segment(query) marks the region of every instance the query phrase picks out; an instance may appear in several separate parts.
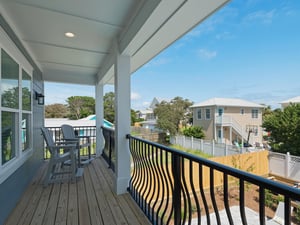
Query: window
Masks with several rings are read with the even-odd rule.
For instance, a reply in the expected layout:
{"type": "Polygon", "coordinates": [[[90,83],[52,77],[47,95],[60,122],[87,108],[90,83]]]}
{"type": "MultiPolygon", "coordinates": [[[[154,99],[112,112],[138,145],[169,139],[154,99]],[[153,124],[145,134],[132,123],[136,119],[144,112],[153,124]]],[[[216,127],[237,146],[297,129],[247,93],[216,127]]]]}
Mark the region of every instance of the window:
{"type": "Polygon", "coordinates": [[[17,123],[18,114],[13,112],[8,112],[2,111],[1,116],[1,120],[2,128],[1,126],[2,133],[2,137],[1,141],[2,145],[2,165],[3,165],[9,161],[16,157],[17,139],[18,129],[16,129],[17,123]]]}
{"type": "Polygon", "coordinates": [[[211,112],[209,108],[205,109],[205,119],[209,120],[210,118],[211,120],[211,112]]]}
{"type": "Polygon", "coordinates": [[[244,115],[245,111],[244,108],[241,108],[240,110],[240,114],[243,115],[244,115]]]}
{"type": "Polygon", "coordinates": [[[200,120],[202,119],[202,111],[203,110],[199,109],[197,111],[197,119],[200,120]]]}
{"type": "Polygon", "coordinates": [[[20,167],[30,156],[32,153],[32,77],[32,68],[26,59],[9,39],[7,39],[0,27],[0,29],[0,92],[1,96],[0,105],[0,112],[1,122],[0,127],[1,137],[0,160],[0,184],[20,167]]]}
{"type": "Polygon", "coordinates": [[[252,118],[258,118],[258,109],[252,109],[252,118]]]}
{"type": "Polygon", "coordinates": [[[1,50],[1,103],[2,107],[5,107],[13,109],[18,109],[19,107],[19,65],[3,50],[1,50]]]}

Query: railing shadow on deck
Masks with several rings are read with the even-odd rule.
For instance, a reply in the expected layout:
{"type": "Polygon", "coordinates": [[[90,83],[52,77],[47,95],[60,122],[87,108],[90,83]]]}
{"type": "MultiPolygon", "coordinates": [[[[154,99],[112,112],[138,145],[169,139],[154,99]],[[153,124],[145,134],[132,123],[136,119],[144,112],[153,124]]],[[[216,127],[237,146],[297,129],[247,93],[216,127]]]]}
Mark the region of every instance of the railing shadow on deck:
{"type": "Polygon", "coordinates": [[[291,224],[291,201],[300,201],[300,190],[277,182],[230,167],[184,152],[128,135],[131,154],[133,162],[132,175],[128,188],[131,195],[153,224],[201,224],[201,219],[204,214],[206,217],[206,224],[212,224],[211,213],[215,216],[214,220],[218,224],[223,224],[219,213],[221,209],[216,200],[217,190],[222,192],[223,199],[222,206],[226,212],[228,223],[233,225],[236,218],[232,216],[229,190],[233,184],[238,187],[238,196],[237,196],[240,212],[240,219],[244,225],[254,218],[247,218],[246,209],[245,196],[248,185],[253,185],[257,187],[258,195],[256,200],[258,205],[258,219],[257,224],[267,224],[266,211],[266,195],[270,190],[273,194],[282,195],[285,206],[284,218],[285,224],[291,224]],[[222,182],[222,186],[217,188],[215,182],[216,178],[221,176],[222,182]],[[204,176],[209,177],[206,183],[204,176]]]}

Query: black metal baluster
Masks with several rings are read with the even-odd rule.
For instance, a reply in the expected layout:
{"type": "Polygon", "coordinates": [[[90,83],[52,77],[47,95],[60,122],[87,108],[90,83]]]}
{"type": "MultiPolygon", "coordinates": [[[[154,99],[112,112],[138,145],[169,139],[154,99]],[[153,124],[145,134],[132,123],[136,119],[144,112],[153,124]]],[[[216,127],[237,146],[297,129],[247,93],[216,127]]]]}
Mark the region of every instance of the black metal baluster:
{"type": "Polygon", "coordinates": [[[259,188],[259,215],[260,225],[265,225],[265,190],[261,185],[259,188]]]}
{"type": "MultiPolygon", "coordinates": [[[[181,170],[182,177],[181,175],[182,185],[182,194],[184,202],[184,209],[183,213],[182,224],[185,224],[185,222],[188,215],[189,221],[191,221],[191,213],[192,215],[191,206],[191,202],[189,194],[189,191],[187,187],[185,176],[185,164],[184,162],[185,160],[182,156],[181,161],[181,170]]],[[[190,222],[189,223],[190,225],[190,222]]]]}
{"type": "MultiPolygon", "coordinates": [[[[173,193],[174,187],[174,179],[171,178],[174,177],[170,174],[173,174],[173,169],[172,164],[173,166],[172,161],[173,161],[171,158],[171,172],[168,165],[169,159],[169,155],[173,155],[172,153],[166,152],[166,164],[167,172],[168,182],[171,187],[170,186],[170,190],[168,187],[168,191],[171,190],[171,192],[174,196],[174,191],[173,193]]],[[[166,225],[167,223],[168,225],[171,221],[174,210],[174,207],[171,207],[171,210],[167,219],[166,225]]],[[[169,197],[167,200],[165,212],[167,211],[167,207],[169,206],[169,197]]],[[[174,198],[172,201],[172,206],[173,204],[174,198]]],[[[168,194],[167,196],[169,196],[168,194]]]]}
{"type": "Polygon", "coordinates": [[[205,210],[207,221],[207,225],[210,225],[211,224],[210,219],[209,210],[206,198],[204,191],[203,180],[203,167],[200,163],[199,165],[199,178],[200,176],[199,183],[200,191],[201,195],[205,210]]]}
{"type": "MultiPolygon", "coordinates": [[[[193,175],[194,175],[193,171],[194,171],[193,165],[193,161],[191,160],[189,160],[189,169],[190,173],[189,173],[190,175],[189,180],[190,178],[191,189],[193,194],[193,198],[194,198],[197,210],[197,214],[198,224],[201,224],[201,211],[199,201],[199,199],[196,192],[195,187],[193,180],[193,175]]],[[[191,223],[191,221],[188,222],[191,223]]]]}
{"type": "Polygon", "coordinates": [[[216,220],[218,225],[221,225],[220,217],[218,209],[215,198],[214,189],[214,172],[213,168],[210,168],[210,193],[213,206],[215,212],[216,220]]]}
{"type": "Polygon", "coordinates": [[[156,194],[156,198],[154,201],[154,205],[153,203],[152,210],[154,216],[155,214],[155,224],[157,224],[159,211],[156,207],[156,204],[157,206],[159,200],[160,194],[163,188],[161,184],[162,184],[162,178],[160,168],[161,170],[161,165],[159,164],[160,160],[159,161],[160,155],[159,153],[158,155],[158,147],[154,146],[154,148],[155,158],[153,158],[154,162],[155,174],[156,174],[155,179],[157,179],[157,188],[152,192],[156,194]]]}
{"type": "Polygon", "coordinates": [[[284,209],[285,214],[284,215],[285,224],[291,224],[291,199],[286,196],[285,195],[284,201],[285,207],[284,205],[285,211],[284,209]]]}
{"type": "Polygon", "coordinates": [[[172,154],[172,171],[174,179],[173,199],[174,217],[174,225],[180,225],[181,223],[181,167],[180,163],[181,163],[180,157],[176,154],[172,154]]]}
{"type": "Polygon", "coordinates": [[[239,192],[240,204],[240,213],[243,225],[247,225],[247,221],[245,213],[245,198],[244,196],[245,194],[244,181],[241,177],[240,179],[240,192],[239,190],[240,194],[239,192]]]}
{"type": "Polygon", "coordinates": [[[223,180],[224,196],[224,203],[226,212],[228,219],[230,225],[233,225],[233,221],[230,209],[228,195],[229,195],[228,190],[228,175],[224,173],[223,176],[223,180]]]}

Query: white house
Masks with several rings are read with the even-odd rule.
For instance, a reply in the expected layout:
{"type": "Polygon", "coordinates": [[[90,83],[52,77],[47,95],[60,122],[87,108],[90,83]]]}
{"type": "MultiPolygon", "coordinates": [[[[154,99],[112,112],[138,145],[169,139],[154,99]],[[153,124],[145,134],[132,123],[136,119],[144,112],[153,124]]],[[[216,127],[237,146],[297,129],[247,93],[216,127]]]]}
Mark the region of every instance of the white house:
{"type": "Polygon", "coordinates": [[[252,145],[258,143],[262,144],[262,138],[263,134],[261,124],[262,126],[262,112],[263,106],[259,104],[241,99],[229,98],[212,98],[205,101],[195,104],[191,107],[193,111],[193,124],[202,127],[205,133],[207,139],[213,139],[220,143],[226,143],[230,144],[234,141],[245,143],[248,142],[252,145]]]}
{"type": "Polygon", "coordinates": [[[291,103],[300,104],[300,96],[296,96],[298,97],[294,97],[290,99],[285,100],[281,102],[280,101],[281,107],[283,109],[291,104],[291,103]]]}

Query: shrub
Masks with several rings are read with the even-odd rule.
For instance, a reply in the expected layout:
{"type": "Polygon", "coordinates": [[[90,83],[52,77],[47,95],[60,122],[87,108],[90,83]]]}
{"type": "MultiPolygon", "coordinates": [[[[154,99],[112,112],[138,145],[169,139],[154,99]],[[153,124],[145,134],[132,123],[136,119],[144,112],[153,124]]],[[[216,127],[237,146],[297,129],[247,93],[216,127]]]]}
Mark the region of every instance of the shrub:
{"type": "Polygon", "coordinates": [[[205,135],[203,131],[202,127],[196,126],[190,126],[192,127],[188,127],[183,130],[183,133],[185,136],[197,138],[201,139],[205,137],[205,135]]]}

